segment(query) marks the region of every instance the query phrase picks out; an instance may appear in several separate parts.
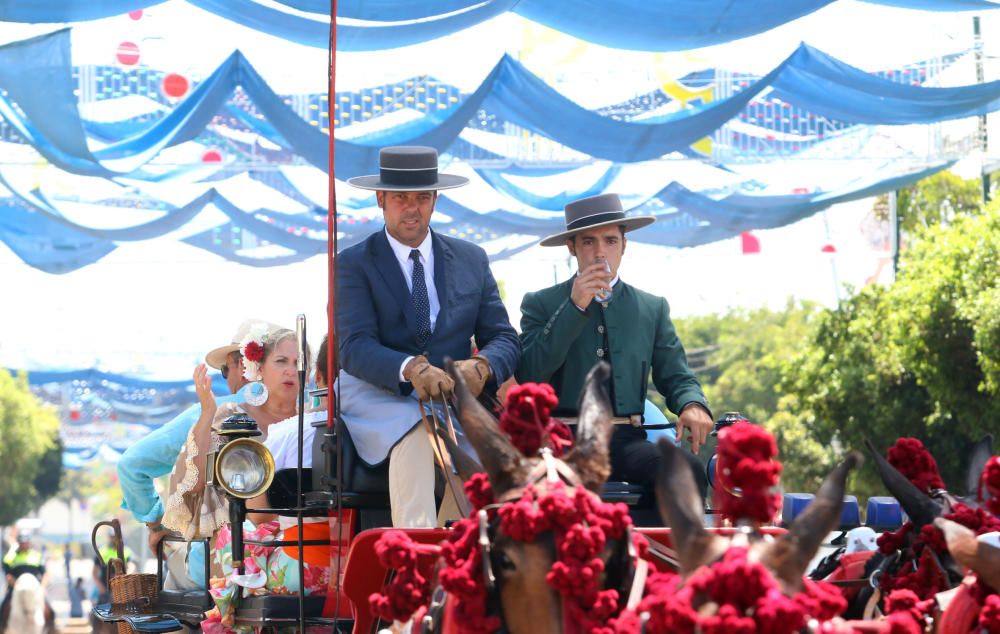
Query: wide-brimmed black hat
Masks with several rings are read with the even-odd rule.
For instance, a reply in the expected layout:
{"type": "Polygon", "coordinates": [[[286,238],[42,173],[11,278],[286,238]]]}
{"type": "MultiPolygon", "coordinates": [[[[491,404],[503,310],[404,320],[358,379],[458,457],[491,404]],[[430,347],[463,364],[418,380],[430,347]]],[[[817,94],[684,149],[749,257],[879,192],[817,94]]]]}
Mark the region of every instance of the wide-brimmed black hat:
{"type": "Polygon", "coordinates": [[[565,206],[566,231],[561,232],[544,238],[539,244],[543,246],[560,246],[565,244],[566,239],[582,231],[610,225],[622,226],[625,232],[631,231],[653,223],[657,219],[653,216],[636,216],[626,217],[620,198],[617,194],[610,193],[584,198],[570,203],[565,206]]]}
{"type": "Polygon", "coordinates": [[[379,174],[354,177],[347,180],[350,185],[364,189],[386,191],[429,191],[453,188],[468,184],[468,178],[460,176],[438,173],[438,153],[435,148],[420,146],[394,146],[381,149],[379,156],[379,174]]]}

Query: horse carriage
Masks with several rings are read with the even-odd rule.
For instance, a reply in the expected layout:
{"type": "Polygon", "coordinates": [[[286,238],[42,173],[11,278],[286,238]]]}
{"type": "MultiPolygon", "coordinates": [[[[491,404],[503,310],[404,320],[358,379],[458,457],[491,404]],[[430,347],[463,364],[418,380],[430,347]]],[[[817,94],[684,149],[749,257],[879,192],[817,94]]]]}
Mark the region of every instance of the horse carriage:
{"type": "MultiPolygon", "coordinates": [[[[844,494],[846,475],[859,458],[852,454],[817,494],[785,494],[781,500],[785,528],[765,526],[706,527],[704,519],[720,509],[704,509],[689,471],[670,444],[661,443],[666,466],[655,494],[627,483],[607,482],[606,405],[601,403],[603,365],[594,370],[582,406],[576,447],[570,455],[556,460],[547,449],[537,457],[524,457],[497,434],[495,418],[458,383],[456,408],[464,428],[482,463],[456,449],[440,421],[434,421],[440,440],[450,447],[455,475],[475,480],[474,471],[486,472],[495,499],[449,529],[390,530],[386,465],[373,469],[359,459],[343,421],[315,421],[312,446],[300,446],[300,455],[310,454],[312,467],[276,471],[267,448],[256,440],[256,424],[245,416],[232,418],[223,425],[224,445],[208,457],[209,484],[224,491],[230,502],[234,571],[242,574],[243,549],[249,545],[328,548],[332,573],[325,596],[258,594],[238,598],[234,623],[270,631],[319,627],[324,631],[373,632],[387,624],[373,613],[392,619],[405,616],[391,595],[391,586],[413,578],[431,579],[440,551],[438,544],[455,543],[457,532],[475,533],[473,552],[487,590],[487,612],[508,631],[562,631],[536,625],[546,619],[571,618],[537,599],[552,593],[530,583],[546,585],[546,571],[557,558],[552,540],[527,545],[499,534],[496,509],[515,503],[531,487],[601,492],[601,504],[644,520],[641,528],[609,533],[603,593],[613,588],[623,604],[634,611],[640,603],[643,585],[652,574],[687,573],[719,558],[737,543],[766,564],[784,592],[802,592],[803,576],[815,561],[814,555],[832,531],[846,531],[862,525],[857,500],[844,494]],[[246,500],[266,491],[270,509],[253,509],[296,518],[327,518],[329,540],[307,540],[300,529],[297,541],[257,542],[243,538],[246,500]],[[390,570],[386,542],[405,543],[415,555],[410,570],[390,570]],[[673,528],[650,526],[644,521],[658,510],[673,528]]],[[[134,631],[159,632],[197,626],[213,603],[209,590],[175,591],[163,588],[164,572],[161,562],[156,577],[156,591],[141,605],[101,605],[94,612],[102,621],[124,623],[134,631]]],[[[452,631],[442,623],[464,616],[439,588],[417,615],[421,631],[452,631]]],[[[894,498],[871,498],[868,504],[868,527],[890,532],[903,524],[904,516],[894,498]]],[[[922,508],[913,493],[887,475],[889,489],[907,504],[922,508]]],[[[733,488],[718,481],[718,456],[707,462],[710,485],[733,488]]],[[[854,578],[839,577],[840,585],[869,585],[871,570],[854,578]]],[[[743,420],[728,414],[715,423],[717,432],[743,420]]],[[[837,570],[840,552],[835,552],[821,576],[837,570]]],[[[748,493],[744,503],[755,503],[748,493]]]]}

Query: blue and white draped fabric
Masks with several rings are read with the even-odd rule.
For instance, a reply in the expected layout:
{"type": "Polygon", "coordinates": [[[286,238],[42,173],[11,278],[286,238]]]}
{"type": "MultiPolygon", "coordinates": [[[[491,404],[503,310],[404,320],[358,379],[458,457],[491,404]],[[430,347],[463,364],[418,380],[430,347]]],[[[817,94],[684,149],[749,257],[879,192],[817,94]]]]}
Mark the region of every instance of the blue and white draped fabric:
{"type": "MultiPolygon", "coordinates": [[[[836,2],[832,0],[679,0],[652,3],[644,0],[444,0],[430,3],[418,0],[349,0],[338,4],[338,17],[350,19],[337,24],[338,49],[346,51],[373,51],[411,45],[436,39],[479,24],[509,11],[582,40],[613,48],[649,51],[678,51],[714,45],[758,34],[801,17],[836,2]]],[[[325,48],[329,42],[329,4],[318,0],[276,0],[270,4],[254,0],[187,0],[190,4],[249,28],[304,45],[325,48]]],[[[104,18],[160,4],[164,0],[49,0],[45,2],[10,2],[0,5],[0,21],[21,22],[73,22],[104,18]]],[[[866,0],[874,4],[932,11],[954,11],[989,10],[1000,6],[992,0],[866,0]]]]}

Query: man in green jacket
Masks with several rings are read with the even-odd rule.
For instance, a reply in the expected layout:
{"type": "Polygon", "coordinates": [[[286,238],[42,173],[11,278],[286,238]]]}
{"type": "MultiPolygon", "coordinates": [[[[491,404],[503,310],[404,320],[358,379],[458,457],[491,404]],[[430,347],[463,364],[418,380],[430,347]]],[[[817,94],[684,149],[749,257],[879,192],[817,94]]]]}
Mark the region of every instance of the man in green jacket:
{"type": "MultiPolygon", "coordinates": [[[[560,398],[556,416],[574,418],[586,374],[597,361],[607,361],[612,367],[611,396],[617,421],[610,448],[613,480],[653,485],[658,468],[659,450],[647,440],[641,423],[649,378],[664,397],[668,408],[678,416],[678,439],[688,430],[695,455],[713,427],[712,416],[699,382],[688,367],[685,352],[672,324],[667,301],[620,281],[618,271],[627,243],[625,233],[654,222],[655,216],[626,217],[618,194],[606,194],[574,201],[565,207],[566,230],[540,241],[542,246],[567,246],[571,255],[577,259],[579,272],[570,280],[525,296],[522,303],[521,333],[522,353],[516,376],[519,382],[543,382],[551,384],[560,398]]],[[[708,484],[696,456],[689,455],[703,498],[708,484]]]]}

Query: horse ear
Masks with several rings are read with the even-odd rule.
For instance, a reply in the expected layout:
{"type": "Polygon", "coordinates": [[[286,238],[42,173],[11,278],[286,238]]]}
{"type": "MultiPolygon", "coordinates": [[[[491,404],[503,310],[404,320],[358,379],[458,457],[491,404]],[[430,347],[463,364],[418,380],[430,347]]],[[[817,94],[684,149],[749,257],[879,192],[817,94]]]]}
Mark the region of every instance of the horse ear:
{"type": "Polygon", "coordinates": [[[656,486],[656,495],[660,514],[671,529],[671,538],[678,557],[681,575],[685,577],[701,566],[706,564],[722,554],[726,549],[726,540],[707,531],[704,526],[702,501],[689,464],[682,454],[682,450],[665,438],[659,441],[661,460],[656,486]]]}
{"type": "Polygon", "coordinates": [[[914,525],[918,528],[930,523],[943,512],[942,506],[921,491],[887,461],[867,438],[865,442],[873,457],[875,467],[881,480],[892,495],[896,497],[914,525]]]}
{"type": "Polygon", "coordinates": [[[966,488],[965,495],[969,498],[975,498],[977,494],[980,478],[986,464],[993,454],[993,435],[987,434],[972,446],[969,457],[969,465],[966,476],[965,484],[966,488]]]}
{"type": "Polygon", "coordinates": [[[992,544],[984,539],[978,538],[972,530],[960,524],[942,517],[936,519],[934,523],[944,534],[948,550],[954,559],[964,566],[976,572],[980,579],[994,590],[1000,591],[1000,543],[992,544]]]}
{"type": "Polygon", "coordinates": [[[455,368],[451,360],[447,358],[445,365],[448,372],[454,381],[457,413],[462,425],[462,429],[477,453],[497,498],[507,491],[521,485],[525,474],[522,455],[502,432],[494,418],[478,401],[467,388],[461,375],[455,368]]]}
{"type": "Polygon", "coordinates": [[[573,465],[586,489],[599,493],[611,472],[609,453],[610,438],[613,431],[613,412],[610,402],[609,388],[610,366],[606,363],[600,362],[591,369],[586,378],[579,406],[579,413],[574,450],[566,457],[565,462],[573,465]]]}
{"type": "Polygon", "coordinates": [[[851,452],[844,461],[827,476],[813,500],[802,514],[795,519],[787,532],[764,551],[761,560],[791,590],[801,590],[802,577],[826,536],[838,526],[848,474],[864,460],[859,452],[851,452]]]}

